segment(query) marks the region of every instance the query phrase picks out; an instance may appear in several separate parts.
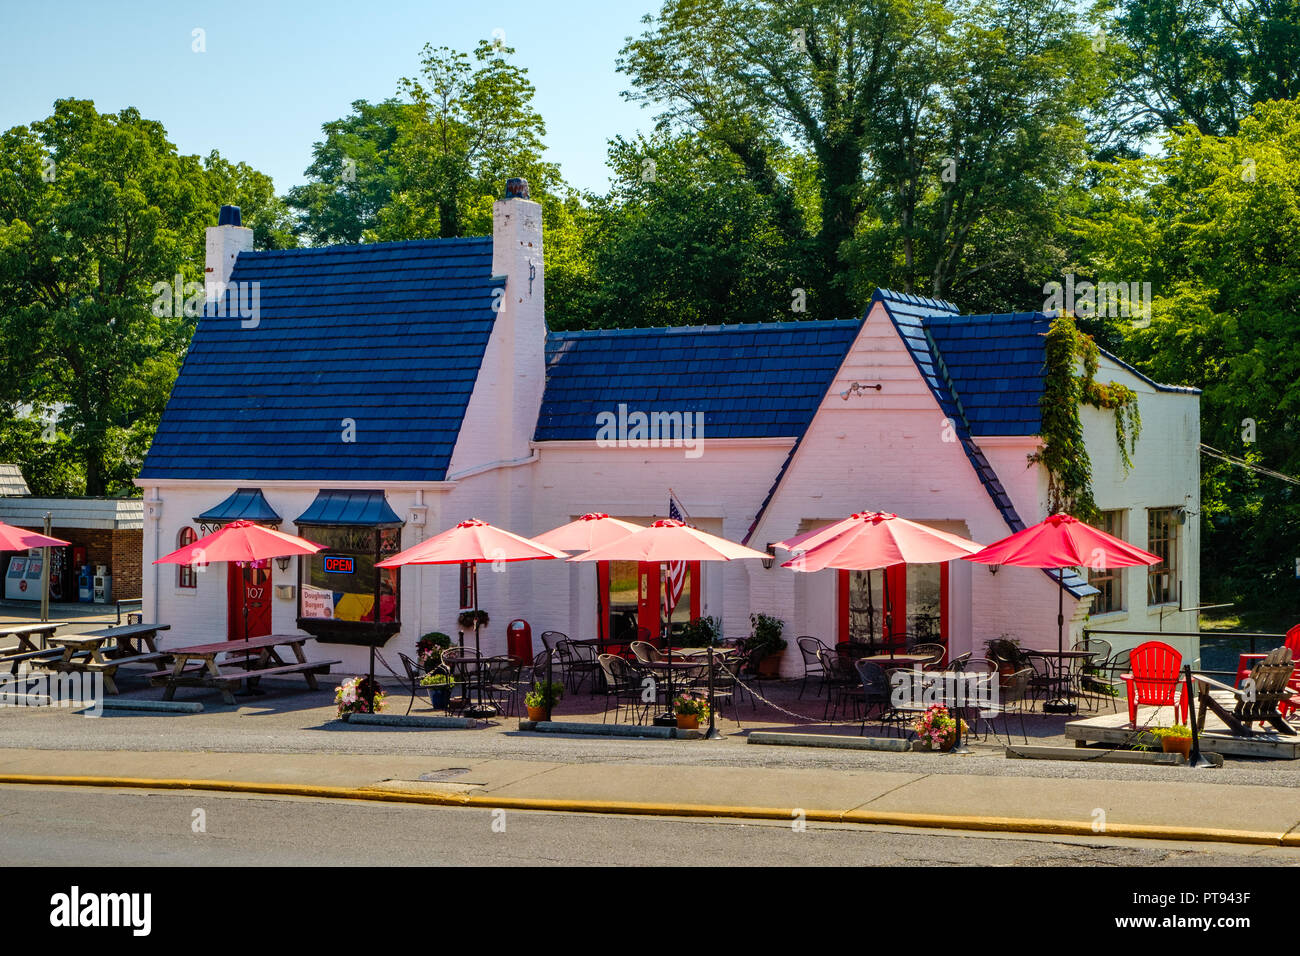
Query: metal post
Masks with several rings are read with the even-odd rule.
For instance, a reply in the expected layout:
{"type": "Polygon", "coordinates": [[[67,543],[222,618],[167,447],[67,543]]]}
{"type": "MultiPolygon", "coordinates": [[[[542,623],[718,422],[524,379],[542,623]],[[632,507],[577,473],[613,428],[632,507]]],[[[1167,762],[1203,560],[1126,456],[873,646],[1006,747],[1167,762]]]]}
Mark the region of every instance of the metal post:
{"type": "MultiPolygon", "coordinates": [[[[710,712],[709,717],[709,727],[705,739],[716,739],[719,735],[716,729],[715,720],[714,679],[715,651],[711,642],[708,648],[708,704],[710,712]]],[[[733,691],[733,705],[734,703],[734,689],[733,691]]]]}
{"type": "Polygon", "coordinates": [[[546,717],[549,722],[552,718],[552,712],[551,694],[553,670],[553,652],[548,648],[547,653],[546,684],[545,692],[543,698],[546,705],[546,717]]]}
{"type": "MultiPolygon", "coordinates": [[[[42,547],[41,598],[41,622],[46,623],[49,619],[49,588],[50,566],[50,547],[42,547]]],[[[50,512],[45,512],[43,527],[45,536],[51,536],[51,520],[52,516],[50,512]]]]}
{"type": "Polygon", "coordinates": [[[1192,745],[1188,760],[1189,767],[1194,768],[1212,767],[1214,765],[1200,753],[1196,711],[1196,702],[1193,692],[1192,670],[1190,664],[1184,664],[1184,671],[1185,675],[1188,709],[1188,719],[1192,737],[1192,745]]]}

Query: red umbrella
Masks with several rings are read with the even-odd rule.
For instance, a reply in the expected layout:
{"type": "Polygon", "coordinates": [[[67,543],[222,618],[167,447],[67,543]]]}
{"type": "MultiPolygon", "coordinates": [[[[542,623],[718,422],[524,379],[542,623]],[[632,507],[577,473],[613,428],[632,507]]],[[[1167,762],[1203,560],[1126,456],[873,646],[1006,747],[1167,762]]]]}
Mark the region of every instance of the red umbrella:
{"type": "MultiPolygon", "coordinates": [[[[534,537],[533,542],[566,551],[583,552],[615,542],[632,533],[641,530],[642,526],[612,517],[605,513],[588,513],[566,524],[534,537]]],[[[598,589],[598,637],[604,640],[607,623],[604,608],[604,597],[598,589]]]]}
{"type": "Polygon", "coordinates": [[[30,548],[59,547],[68,545],[70,542],[0,522],[0,551],[24,551],[30,548]]]}
{"type": "MultiPolygon", "coordinates": [[[[767,559],[769,555],[689,526],[677,519],[659,519],[651,525],[604,546],[569,558],[573,562],[612,560],[664,563],[683,561],[727,561],[741,559],[767,559]]],[[[709,675],[710,689],[710,737],[714,734],[714,711],[712,697],[713,665],[710,657],[709,675]]],[[[664,621],[662,634],[664,646],[668,649],[671,665],[671,645],[668,639],[668,622],[664,621]]],[[[669,699],[673,696],[671,667],[669,673],[669,699]]],[[[670,712],[659,718],[666,722],[674,720],[670,712]]]]}
{"type": "Polygon", "coordinates": [[[216,562],[248,562],[320,552],[323,547],[300,537],[244,520],[237,520],[153,562],[186,565],[216,562]]]}
{"type": "Polygon", "coordinates": [[[863,512],[823,529],[780,544],[792,551],[791,542],[797,542],[802,553],[781,566],[808,572],[829,568],[856,570],[873,570],[900,564],[940,563],[977,552],[981,549],[981,545],[957,535],[931,528],[890,513],[863,512]]]}
{"type": "MultiPolygon", "coordinates": [[[[212,562],[253,562],[319,552],[324,547],[303,538],[245,520],[236,520],[205,536],[153,562],[183,565],[205,564],[212,562]]],[[[246,588],[243,594],[244,641],[248,640],[248,609],[246,588]]],[[[246,656],[246,667],[251,663],[246,656]]]]}
{"type": "MultiPolygon", "coordinates": [[[[481,656],[476,566],[480,562],[509,562],[539,559],[558,559],[568,557],[564,552],[493,526],[479,519],[468,519],[408,549],[377,563],[376,567],[385,568],[409,565],[460,564],[468,565],[471,593],[475,614],[475,654],[481,656]]],[[[479,685],[479,711],[483,711],[482,667],[476,667],[479,685]]]]}
{"type": "MultiPolygon", "coordinates": [[[[778,543],[780,547],[801,552],[781,566],[799,571],[812,572],[828,568],[868,571],[885,568],[885,580],[882,587],[886,602],[886,616],[890,614],[887,568],[899,564],[942,563],[980,550],[981,545],[968,539],[884,512],[861,512],[841,521],[778,543]]],[[[885,632],[892,638],[892,628],[887,621],[885,632]]]]}
{"type": "MultiPolygon", "coordinates": [[[[990,545],[978,552],[964,556],[964,560],[993,565],[1007,565],[1057,570],[1058,592],[1058,653],[1063,651],[1063,628],[1064,569],[1068,567],[1087,567],[1097,570],[1159,563],[1162,559],[1064,513],[1058,513],[990,545]]],[[[1059,706],[1069,707],[1068,702],[1056,701],[1059,706]]]]}

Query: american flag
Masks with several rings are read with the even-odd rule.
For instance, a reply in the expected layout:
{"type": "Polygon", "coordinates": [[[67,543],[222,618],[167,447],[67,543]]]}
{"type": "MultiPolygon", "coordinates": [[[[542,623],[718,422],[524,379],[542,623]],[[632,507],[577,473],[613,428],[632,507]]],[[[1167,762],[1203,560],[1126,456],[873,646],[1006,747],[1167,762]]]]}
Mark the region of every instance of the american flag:
{"type": "MultiPolygon", "coordinates": [[[[668,562],[665,578],[663,597],[665,618],[671,619],[672,613],[681,598],[687,578],[687,563],[682,561],[668,562]]],[[[685,521],[683,513],[679,506],[674,494],[670,490],[668,515],[670,519],[685,521]]]]}

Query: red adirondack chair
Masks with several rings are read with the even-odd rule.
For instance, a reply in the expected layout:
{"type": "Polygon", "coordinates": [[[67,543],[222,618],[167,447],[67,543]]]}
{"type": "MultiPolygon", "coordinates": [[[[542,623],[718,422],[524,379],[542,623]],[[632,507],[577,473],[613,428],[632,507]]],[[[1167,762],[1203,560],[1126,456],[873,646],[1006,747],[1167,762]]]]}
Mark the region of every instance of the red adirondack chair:
{"type": "Polygon", "coordinates": [[[1174,648],[1157,640],[1141,644],[1132,650],[1130,657],[1130,672],[1120,676],[1126,682],[1130,722],[1137,727],[1137,705],[1161,706],[1175,706],[1179,722],[1186,724],[1188,717],[1188,702],[1186,696],[1186,687],[1181,674],[1181,654],[1174,648]]]}

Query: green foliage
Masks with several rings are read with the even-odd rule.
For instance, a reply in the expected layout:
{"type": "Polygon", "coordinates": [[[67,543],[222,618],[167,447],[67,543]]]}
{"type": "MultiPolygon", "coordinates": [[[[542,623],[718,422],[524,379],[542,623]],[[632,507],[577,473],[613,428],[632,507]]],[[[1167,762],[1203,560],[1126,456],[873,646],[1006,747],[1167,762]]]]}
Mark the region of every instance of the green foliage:
{"type": "Polygon", "coordinates": [[[1092,337],[1080,331],[1071,316],[1063,313],[1053,320],[1046,339],[1044,388],[1040,403],[1042,448],[1028,456],[1029,462],[1044,465],[1048,474],[1048,510],[1053,513],[1066,512],[1086,521],[1096,521],[1099,515],[1093,495],[1091,461],[1084,440],[1079,411],[1081,403],[1114,411],[1117,443],[1124,466],[1132,467],[1130,456],[1140,435],[1141,421],[1135,391],[1114,381],[1103,385],[1095,381],[1100,351],[1092,337]],[[1083,365],[1083,375],[1074,374],[1077,362],[1083,365]]]}
{"type": "Polygon", "coordinates": [[[786,649],[787,643],[782,636],[785,621],[763,613],[754,613],[750,615],[752,635],[745,644],[745,650],[747,654],[761,657],[779,653],[786,649]]]}
{"type": "Polygon", "coordinates": [[[1122,125],[1127,136],[1136,140],[1158,131],[1171,131],[1188,122],[1206,135],[1234,135],[1254,104],[1274,100],[1290,100],[1300,94],[1300,76],[1295,67],[1300,58],[1300,5],[1292,0],[1263,3],[1239,3],[1234,0],[1117,0],[1108,27],[1116,36],[1114,120],[1122,125]]]}
{"type": "Polygon", "coordinates": [[[721,641],[721,623],[717,618],[710,616],[705,616],[690,620],[683,628],[680,640],[681,645],[687,647],[708,647],[718,645],[721,641]]]}
{"type": "Polygon", "coordinates": [[[553,708],[563,696],[564,690],[562,683],[554,682],[539,681],[534,683],[533,689],[525,694],[525,705],[529,707],[544,707],[549,710],[553,708]]]}
{"type": "MultiPolygon", "coordinates": [[[[1300,189],[1294,170],[1300,167],[1300,104],[1290,101],[1260,104],[1242,121],[1235,137],[1206,136],[1187,126],[1166,138],[1162,155],[1098,164],[1093,203],[1072,222],[1084,261],[1102,273],[1149,278],[1156,292],[1149,327],[1127,329],[1122,356],[1159,381],[1203,387],[1200,428],[1203,442],[1285,474],[1300,475],[1300,340],[1295,333],[1295,304],[1300,292],[1300,189]]],[[[1253,612],[1269,612],[1278,627],[1289,626],[1300,613],[1300,587],[1294,579],[1295,542],[1300,539],[1300,501],[1295,486],[1203,458],[1201,495],[1203,596],[1207,602],[1232,601],[1253,612]]]]}

